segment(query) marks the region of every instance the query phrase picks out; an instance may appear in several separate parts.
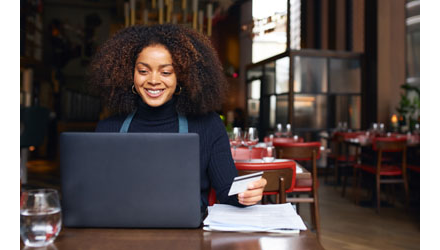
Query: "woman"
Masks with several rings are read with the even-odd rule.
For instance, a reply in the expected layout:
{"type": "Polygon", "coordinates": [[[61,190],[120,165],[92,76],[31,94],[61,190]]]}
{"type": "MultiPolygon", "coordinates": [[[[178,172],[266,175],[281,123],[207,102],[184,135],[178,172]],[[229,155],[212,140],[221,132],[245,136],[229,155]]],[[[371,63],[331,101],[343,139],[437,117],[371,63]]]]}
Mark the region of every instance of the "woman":
{"type": "Polygon", "coordinates": [[[116,132],[124,130],[128,132],[178,132],[181,117],[188,126],[188,132],[199,134],[200,141],[201,195],[204,209],[208,204],[208,196],[211,186],[215,189],[218,200],[223,203],[239,206],[256,204],[261,199],[266,180],[262,179],[250,184],[247,191],[236,196],[227,196],[231,184],[237,173],[231,154],[229,140],[222,122],[215,110],[219,108],[226,91],[226,82],[220,62],[208,39],[195,31],[182,26],[168,24],[152,26],[133,26],[120,31],[102,46],[91,63],[91,84],[98,89],[108,107],[115,115],[98,123],[96,132],[116,132]]]}

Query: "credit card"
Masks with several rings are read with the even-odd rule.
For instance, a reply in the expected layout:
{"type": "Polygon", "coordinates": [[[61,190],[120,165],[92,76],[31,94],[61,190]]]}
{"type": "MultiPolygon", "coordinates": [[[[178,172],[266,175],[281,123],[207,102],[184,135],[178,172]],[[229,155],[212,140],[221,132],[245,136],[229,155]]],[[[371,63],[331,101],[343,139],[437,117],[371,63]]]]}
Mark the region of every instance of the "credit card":
{"type": "Polygon", "coordinates": [[[248,184],[257,180],[261,179],[262,176],[264,172],[262,171],[260,172],[258,172],[246,175],[239,176],[235,177],[228,194],[228,196],[231,196],[236,194],[241,193],[247,190],[247,188],[248,184]]]}

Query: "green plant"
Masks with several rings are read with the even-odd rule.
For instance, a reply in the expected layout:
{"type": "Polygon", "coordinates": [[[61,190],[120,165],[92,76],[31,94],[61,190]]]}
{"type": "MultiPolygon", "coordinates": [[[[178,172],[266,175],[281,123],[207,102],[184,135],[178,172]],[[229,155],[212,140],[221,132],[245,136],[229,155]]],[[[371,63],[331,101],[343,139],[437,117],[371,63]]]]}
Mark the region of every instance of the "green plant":
{"type": "Polygon", "coordinates": [[[419,87],[410,85],[407,82],[400,87],[405,92],[401,93],[401,97],[399,105],[396,109],[400,116],[399,120],[401,121],[401,126],[408,126],[407,129],[413,130],[415,124],[419,121],[420,101],[420,91],[419,87]]]}

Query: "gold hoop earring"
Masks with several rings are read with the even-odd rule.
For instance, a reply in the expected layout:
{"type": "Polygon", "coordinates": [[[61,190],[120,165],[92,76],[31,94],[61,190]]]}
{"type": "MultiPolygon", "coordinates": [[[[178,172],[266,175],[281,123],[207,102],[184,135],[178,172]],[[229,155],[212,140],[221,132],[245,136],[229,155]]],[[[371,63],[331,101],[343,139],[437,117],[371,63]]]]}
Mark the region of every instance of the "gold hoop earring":
{"type": "Polygon", "coordinates": [[[139,93],[136,92],[134,84],[133,84],[131,89],[133,94],[137,95],[139,93]]]}
{"type": "Polygon", "coordinates": [[[175,92],[174,95],[180,95],[182,91],[182,87],[179,85],[178,84],[179,90],[180,91],[175,92]]]}

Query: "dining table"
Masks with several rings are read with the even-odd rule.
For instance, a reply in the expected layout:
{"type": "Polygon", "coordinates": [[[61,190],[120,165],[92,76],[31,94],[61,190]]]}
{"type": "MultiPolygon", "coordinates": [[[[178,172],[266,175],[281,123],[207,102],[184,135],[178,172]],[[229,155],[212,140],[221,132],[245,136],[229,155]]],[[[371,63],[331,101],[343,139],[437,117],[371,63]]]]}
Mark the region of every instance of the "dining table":
{"type": "MultiPolygon", "coordinates": [[[[314,234],[308,230],[293,234],[234,232],[205,231],[201,228],[193,229],[125,229],[103,228],[70,228],[64,227],[59,235],[53,243],[45,248],[40,248],[38,249],[56,250],[94,250],[103,249],[107,250],[120,249],[128,249],[132,250],[141,249],[168,250],[166,249],[193,250],[202,250],[206,249],[215,250],[229,250],[233,249],[250,250],[280,249],[303,250],[322,250],[324,249],[314,234]]],[[[26,248],[21,241],[21,249],[37,249],[39,248],[26,248]]]]}
{"type": "MultiPolygon", "coordinates": [[[[348,147],[353,147],[354,149],[355,157],[357,160],[359,163],[361,154],[366,151],[368,153],[366,154],[371,154],[373,145],[372,137],[367,136],[363,135],[358,135],[360,136],[346,138],[345,137],[344,142],[348,147]]],[[[409,134],[409,135],[392,133],[388,133],[385,137],[392,137],[399,138],[406,137],[407,139],[407,147],[409,151],[409,152],[413,152],[415,149],[420,147],[420,136],[418,135],[413,135],[409,134]]],[[[347,150],[347,155],[349,151],[347,150]]]]}

